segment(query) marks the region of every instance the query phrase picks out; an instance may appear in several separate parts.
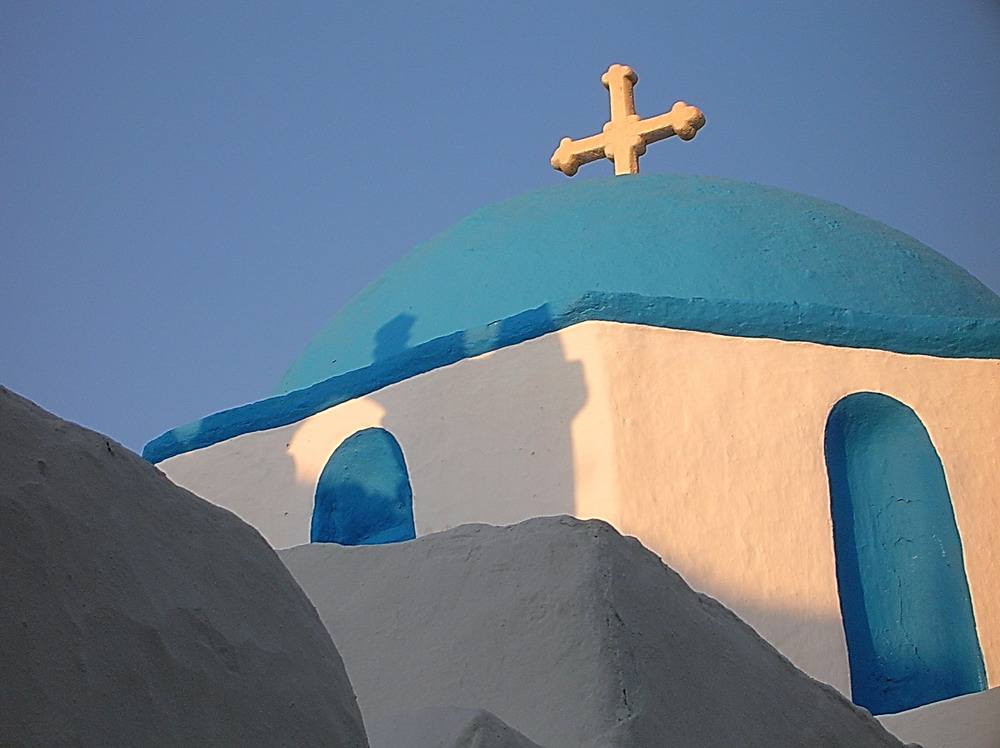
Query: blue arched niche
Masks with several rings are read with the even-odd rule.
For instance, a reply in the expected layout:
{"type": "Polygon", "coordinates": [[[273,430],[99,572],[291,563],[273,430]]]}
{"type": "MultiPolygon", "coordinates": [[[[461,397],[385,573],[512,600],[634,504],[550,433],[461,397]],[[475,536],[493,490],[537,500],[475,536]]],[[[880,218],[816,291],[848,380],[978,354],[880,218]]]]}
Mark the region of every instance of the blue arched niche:
{"type": "Polygon", "coordinates": [[[881,393],[863,392],[844,397],[833,409],[826,425],[825,450],[830,488],[838,588],[849,657],[853,701],[876,714],[892,713],[986,688],[986,679],[964,566],[961,543],[941,461],[920,419],[910,407],[881,393]]]}
{"type": "Polygon", "coordinates": [[[381,428],[368,428],[355,433],[342,442],[333,453],[321,473],[317,487],[311,524],[311,542],[332,542],[348,545],[379,544],[409,540],[415,537],[412,503],[412,494],[402,450],[393,435],[381,428]]]}

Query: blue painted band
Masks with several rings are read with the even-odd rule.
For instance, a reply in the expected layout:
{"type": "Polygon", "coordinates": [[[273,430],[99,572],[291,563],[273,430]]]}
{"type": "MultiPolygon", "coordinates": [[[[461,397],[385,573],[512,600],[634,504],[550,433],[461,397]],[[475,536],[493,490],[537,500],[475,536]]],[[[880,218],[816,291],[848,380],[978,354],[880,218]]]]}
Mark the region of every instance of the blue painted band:
{"type": "Polygon", "coordinates": [[[763,303],[685,299],[592,291],[567,303],[544,304],[481,328],[442,336],[366,366],[325,380],[299,390],[217,413],[163,434],[145,446],[142,457],[154,463],[244,434],[289,425],[326,409],[422,373],[547,334],[586,321],[608,321],[746,337],[811,342],[842,347],[877,349],[900,353],[955,358],[1000,359],[1000,319],[896,316],[853,311],[814,304],[763,303]]]}

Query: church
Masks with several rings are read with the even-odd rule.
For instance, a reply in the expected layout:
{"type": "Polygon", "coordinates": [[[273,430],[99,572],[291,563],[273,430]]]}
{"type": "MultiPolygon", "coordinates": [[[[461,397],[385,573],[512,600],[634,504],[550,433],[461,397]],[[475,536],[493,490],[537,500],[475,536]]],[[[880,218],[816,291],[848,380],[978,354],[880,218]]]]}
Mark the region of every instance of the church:
{"type": "Polygon", "coordinates": [[[637,173],[646,145],[673,135],[688,141],[706,121],[698,110],[679,101],[669,113],[643,121],[634,112],[632,70],[613,65],[603,80],[611,96],[611,120],[600,135],[560,143],[551,163],[568,175],[599,157],[613,159],[617,176],[569,182],[484,207],[412,251],[339,311],[292,364],[271,396],[172,430],[148,444],[143,454],[176,483],[242,517],[278,549],[310,542],[369,544],[399,542],[467,523],[510,524],[547,514],[603,519],[656,553],[694,588],[720,600],[802,670],[876,713],[888,715],[1000,684],[1000,588],[995,575],[1000,532],[996,503],[1000,471],[1000,298],[955,264],[910,236],[832,203],[771,187],[716,178],[637,173]]]}

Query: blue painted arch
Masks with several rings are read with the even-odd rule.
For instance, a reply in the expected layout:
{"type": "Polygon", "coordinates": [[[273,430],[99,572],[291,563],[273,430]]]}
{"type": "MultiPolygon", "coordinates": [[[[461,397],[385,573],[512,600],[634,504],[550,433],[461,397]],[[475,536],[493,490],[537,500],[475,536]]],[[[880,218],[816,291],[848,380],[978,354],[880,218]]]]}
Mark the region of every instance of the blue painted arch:
{"type": "Polygon", "coordinates": [[[844,398],[833,408],[826,425],[825,451],[830,489],[838,588],[849,657],[853,701],[876,714],[893,713],[986,688],[986,681],[956,521],[941,461],[921,420],[909,406],[883,394],[863,391],[844,398]]]}
{"type": "Polygon", "coordinates": [[[317,486],[311,523],[310,537],[312,542],[331,542],[347,545],[381,544],[409,540],[415,537],[411,488],[402,450],[394,437],[384,429],[373,427],[356,432],[341,443],[330,457],[321,474],[317,486]]]}

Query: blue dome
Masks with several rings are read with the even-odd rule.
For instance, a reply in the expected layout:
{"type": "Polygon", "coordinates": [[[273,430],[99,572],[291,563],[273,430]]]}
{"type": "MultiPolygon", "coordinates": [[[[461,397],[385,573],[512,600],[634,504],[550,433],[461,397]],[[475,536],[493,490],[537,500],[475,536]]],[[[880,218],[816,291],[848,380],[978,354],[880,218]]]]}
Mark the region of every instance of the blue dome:
{"type": "MultiPolygon", "coordinates": [[[[557,316],[584,298],[647,298],[702,301],[699,315],[715,319],[695,326],[681,318],[657,320],[662,326],[714,330],[722,324],[739,331],[742,318],[778,311],[824,310],[836,318],[833,326],[872,325],[872,320],[883,316],[897,321],[919,317],[1000,319],[1000,299],[961,268],[912,237],[832,203],[762,185],[690,176],[637,175],[574,182],[528,193],[478,211],[417,248],[360,293],[326,325],[284,375],[275,394],[289,392],[396,355],[445,335],[479,329],[540,307],[557,316]]],[[[811,337],[826,343],[823,333],[811,337]]]]}

